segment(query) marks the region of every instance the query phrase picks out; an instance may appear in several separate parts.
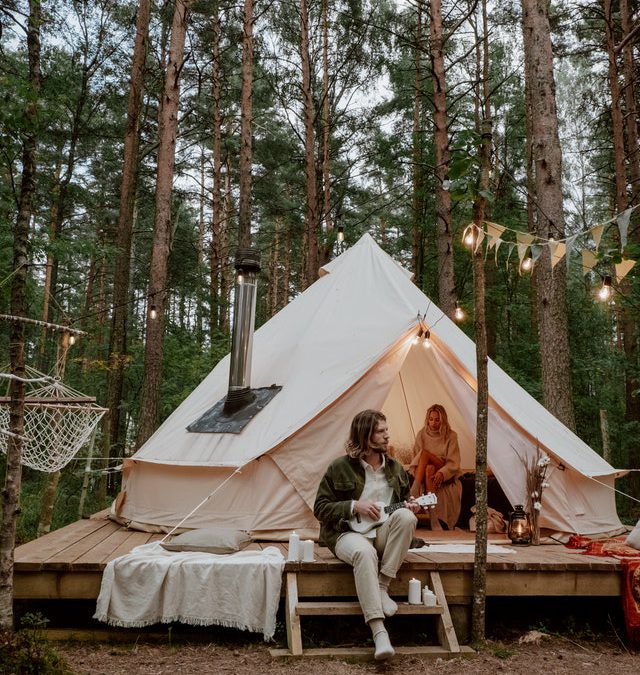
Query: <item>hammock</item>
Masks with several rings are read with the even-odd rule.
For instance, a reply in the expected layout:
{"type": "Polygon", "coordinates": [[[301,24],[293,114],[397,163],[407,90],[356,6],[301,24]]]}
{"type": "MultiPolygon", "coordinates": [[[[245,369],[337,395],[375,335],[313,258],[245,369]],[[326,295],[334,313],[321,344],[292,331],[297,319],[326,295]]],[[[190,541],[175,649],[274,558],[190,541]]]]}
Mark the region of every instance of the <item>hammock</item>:
{"type": "MultiPolygon", "coordinates": [[[[89,397],[63,384],[60,380],[47,376],[32,368],[26,367],[27,379],[25,386],[24,426],[21,464],[43,472],[53,473],[60,470],[69,463],[87,441],[107,409],[96,405],[95,398],[89,397]]],[[[10,433],[10,398],[5,396],[0,398],[0,450],[6,454],[10,433]]],[[[12,376],[4,372],[0,372],[0,377],[7,378],[12,376]]]]}

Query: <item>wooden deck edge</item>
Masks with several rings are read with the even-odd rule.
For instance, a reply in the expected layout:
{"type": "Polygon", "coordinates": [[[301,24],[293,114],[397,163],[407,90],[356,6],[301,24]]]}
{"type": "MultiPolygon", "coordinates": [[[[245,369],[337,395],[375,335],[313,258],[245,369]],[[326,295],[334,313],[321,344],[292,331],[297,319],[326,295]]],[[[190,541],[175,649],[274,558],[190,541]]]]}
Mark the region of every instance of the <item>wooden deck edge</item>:
{"type": "MultiPolygon", "coordinates": [[[[332,647],[330,648],[317,648],[304,650],[303,654],[294,656],[286,649],[270,649],[269,651],[272,657],[297,659],[302,658],[337,658],[358,661],[373,661],[373,647],[332,647]]],[[[459,652],[455,653],[447,650],[440,646],[407,646],[394,648],[397,656],[417,656],[430,659],[442,658],[446,659],[457,658],[468,658],[476,655],[475,650],[468,646],[461,646],[459,652]]]]}

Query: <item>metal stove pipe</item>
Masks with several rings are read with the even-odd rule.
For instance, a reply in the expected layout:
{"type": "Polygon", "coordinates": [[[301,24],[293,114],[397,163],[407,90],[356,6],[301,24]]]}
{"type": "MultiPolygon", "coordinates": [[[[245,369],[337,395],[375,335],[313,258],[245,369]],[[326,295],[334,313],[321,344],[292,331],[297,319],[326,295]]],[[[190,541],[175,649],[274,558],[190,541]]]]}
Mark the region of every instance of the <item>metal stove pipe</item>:
{"type": "Polygon", "coordinates": [[[252,350],[257,293],[257,280],[260,269],[260,254],[258,250],[250,248],[239,248],[236,252],[235,262],[234,266],[236,271],[231,356],[228,393],[224,405],[224,414],[230,415],[253,401],[255,396],[251,390],[251,378],[252,350]]]}

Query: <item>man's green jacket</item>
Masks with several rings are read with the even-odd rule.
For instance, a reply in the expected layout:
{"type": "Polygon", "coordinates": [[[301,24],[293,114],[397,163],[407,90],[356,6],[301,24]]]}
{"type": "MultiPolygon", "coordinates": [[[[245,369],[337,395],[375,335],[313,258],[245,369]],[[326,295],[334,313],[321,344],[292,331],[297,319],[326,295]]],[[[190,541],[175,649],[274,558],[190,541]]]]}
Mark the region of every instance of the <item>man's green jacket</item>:
{"type": "MultiPolygon", "coordinates": [[[[335,554],[335,545],[340,534],[350,530],[349,524],[352,500],[358,500],[362,493],[365,481],[365,472],[360,460],[345,455],[333,461],[328,468],[319,485],[314,505],[314,514],[321,525],[319,543],[327,546],[335,554]]],[[[393,491],[391,503],[408,500],[410,495],[410,479],[401,464],[392,458],[386,456],[384,469],[387,480],[393,491]]]]}

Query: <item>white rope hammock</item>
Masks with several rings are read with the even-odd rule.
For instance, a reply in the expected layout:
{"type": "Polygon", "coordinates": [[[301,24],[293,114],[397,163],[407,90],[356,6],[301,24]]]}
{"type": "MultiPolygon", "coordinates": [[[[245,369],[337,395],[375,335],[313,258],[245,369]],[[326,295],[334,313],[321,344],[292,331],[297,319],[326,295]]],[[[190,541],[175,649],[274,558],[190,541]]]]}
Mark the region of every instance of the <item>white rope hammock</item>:
{"type": "MultiPolygon", "coordinates": [[[[65,385],[59,380],[47,376],[32,368],[26,367],[27,375],[25,397],[23,442],[22,451],[22,464],[41,471],[51,473],[58,471],[67,465],[89,439],[94,429],[107,410],[95,404],[95,400],[65,385]]],[[[10,431],[9,399],[3,396],[0,400],[0,451],[6,453],[9,437],[13,435],[10,431]]],[[[6,372],[0,372],[1,379],[11,379],[12,375],[6,372]]]]}

